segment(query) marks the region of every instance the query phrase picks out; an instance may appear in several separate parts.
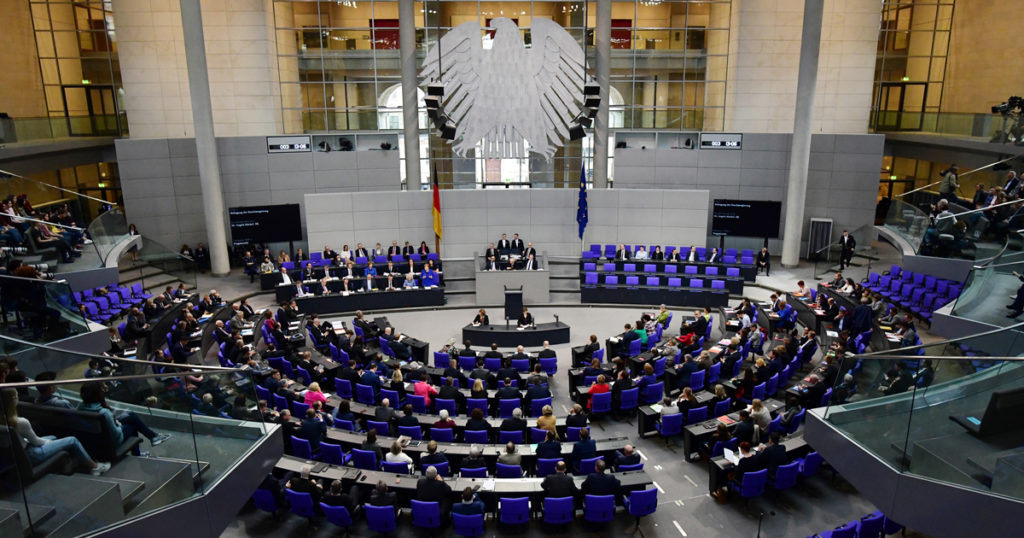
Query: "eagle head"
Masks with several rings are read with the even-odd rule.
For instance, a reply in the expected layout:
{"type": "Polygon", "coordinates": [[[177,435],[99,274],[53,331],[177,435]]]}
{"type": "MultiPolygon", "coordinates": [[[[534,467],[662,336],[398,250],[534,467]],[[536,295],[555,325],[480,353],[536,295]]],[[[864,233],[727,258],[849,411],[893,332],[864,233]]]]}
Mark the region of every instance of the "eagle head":
{"type": "Polygon", "coordinates": [[[495,32],[495,36],[496,46],[500,41],[505,46],[511,47],[517,44],[520,48],[524,47],[519,28],[512,19],[505,17],[494,18],[490,22],[490,26],[495,32]]]}

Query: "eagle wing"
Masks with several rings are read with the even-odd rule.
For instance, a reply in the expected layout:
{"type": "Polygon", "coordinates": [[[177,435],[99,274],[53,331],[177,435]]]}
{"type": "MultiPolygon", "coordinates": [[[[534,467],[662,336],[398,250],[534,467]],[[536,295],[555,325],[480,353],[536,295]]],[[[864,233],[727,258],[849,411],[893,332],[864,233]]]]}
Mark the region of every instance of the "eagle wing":
{"type": "Polygon", "coordinates": [[[459,135],[463,127],[460,121],[474,106],[480,84],[483,52],[481,28],[477,22],[470,21],[459,25],[447,32],[427,53],[420,75],[429,82],[440,82],[444,87],[443,99],[445,112],[458,126],[459,135]]]}
{"type": "Polygon", "coordinates": [[[541,18],[534,18],[531,24],[532,44],[528,58],[527,73],[531,82],[535,85],[543,113],[530,115],[543,121],[542,125],[523,126],[523,133],[533,146],[533,150],[550,157],[561,144],[560,140],[568,137],[568,126],[579,111],[583,99],[582,90],[585,74],[585,58],[579,43],[559,25],[552,20],[541,18]]]}

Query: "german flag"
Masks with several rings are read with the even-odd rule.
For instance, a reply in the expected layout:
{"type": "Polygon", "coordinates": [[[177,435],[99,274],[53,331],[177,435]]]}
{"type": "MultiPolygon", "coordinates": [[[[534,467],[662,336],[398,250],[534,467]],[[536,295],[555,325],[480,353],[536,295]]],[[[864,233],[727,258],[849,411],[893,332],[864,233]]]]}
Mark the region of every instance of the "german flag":
{"type": "Polygon", "coordinates": [[[440,241],[443,238],[441,211],[440,194],[438,184],[436,165],[433,168],[433,178],[432,182],[433,198],[432,206],[433,226],[436,238],[440,241]]]}

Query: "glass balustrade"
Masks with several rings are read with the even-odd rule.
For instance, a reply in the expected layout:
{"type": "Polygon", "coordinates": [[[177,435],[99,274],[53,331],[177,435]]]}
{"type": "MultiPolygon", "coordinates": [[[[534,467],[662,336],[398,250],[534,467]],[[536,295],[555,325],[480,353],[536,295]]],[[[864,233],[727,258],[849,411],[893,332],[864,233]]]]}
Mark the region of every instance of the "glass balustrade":
{"type": "Polygon", "coordinates": [[[0,346],[5,354],[25,346],[22,342],[48,343],[86,333],[91,330],[83,312],[76,306],[70,286],[66,282],[49,280],[40,277],[32,278],[4,275],[0,277],[0,314],[2,318],[0,325],[0,335],[18,340],[0,339],[0,346]]]}
{"type": "Polygon", "coordinates": [[[155,374],[152,363],[83,355],[44,347],[15,353],[19,366],[31,379],[49,371],[57,375],[53,381],[0,385],[0,528],[5,536],[72,536],[96,532],[203,495],[231,471],[269,433],[257,408],[254,377],[249,370],[190,367],[155,374]],[[48,440],[40,447],[38,441],[26,442],[25,421],[12,433],[14,419],[24,419],[36,436],[48,440]],[[96,462],[111,466],[98,476],[91,471],[96,462]],[[90,361],[99,361],[97,371],[90,371],[90,361]]]}
{"type": "Polygon", "coordinates": [[[1024,499],[1024,466],[1024,433],[1019,418],[1024,409],[1024,337],[1021,331],[1024,323],[975,336],[928,345],[832,359],[836,381],[829,386],[829,404],[825,411],[825,420],[896,471],[947,482],[989,493],[1024,499]]]}

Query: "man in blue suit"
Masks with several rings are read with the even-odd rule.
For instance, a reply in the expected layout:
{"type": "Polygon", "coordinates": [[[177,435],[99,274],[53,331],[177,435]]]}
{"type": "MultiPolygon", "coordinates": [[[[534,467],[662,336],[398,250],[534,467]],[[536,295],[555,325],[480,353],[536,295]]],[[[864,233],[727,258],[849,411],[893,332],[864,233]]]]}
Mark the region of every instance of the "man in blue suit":
{"type": "Polygon", "coordinates": [[[575,443],[571,455],[571,459],[575,473],[579,473],[581,462],[585,459],[591,459],[595,457],[596,453],[596,444],[594,440],[590,439],[588,427],[580,430],[580,440],[575,443]]]}
{"type": "Polygon", "coordinates": [[[603,460],[598,460],[595,465],[595,472],[591,473],[583,483],[581,489],[584,495],[614,495],[617,503],[620,501],[619,496],[620,482],[617,478],[610,474],[605,474],[606,465],[603,460]]]}
{"type": "Polygon", "coordinates": [[[374,392],[374,400],[376,401],[379,397],[381,386],[381,382],[377,372],[378,366],[375,361],[369,365],[368,369],[364,372],[360,378],[360,384],[371,386],[374,392]]]}

